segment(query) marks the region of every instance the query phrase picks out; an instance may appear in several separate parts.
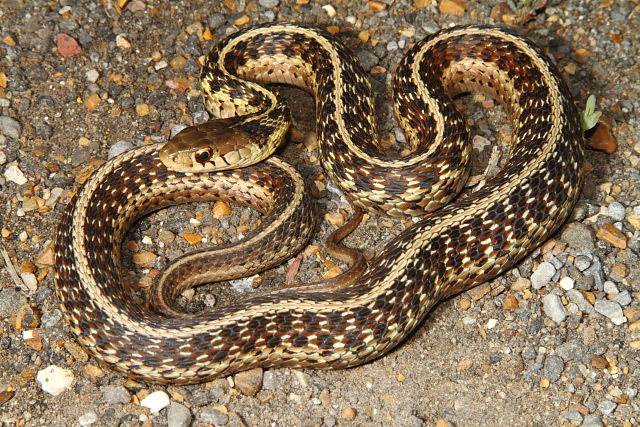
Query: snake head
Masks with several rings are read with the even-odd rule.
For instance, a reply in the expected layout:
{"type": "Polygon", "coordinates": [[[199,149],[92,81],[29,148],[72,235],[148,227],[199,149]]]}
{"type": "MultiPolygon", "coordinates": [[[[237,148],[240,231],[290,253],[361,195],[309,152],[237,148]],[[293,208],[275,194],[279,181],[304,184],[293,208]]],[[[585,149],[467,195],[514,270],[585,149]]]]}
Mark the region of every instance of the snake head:
{"type": "Polygon", "coordinates": [[[167,168],[181,172],[207,172],[231,169],[247,166],[263,159],[256,154],[259,150],[256,144],[248,133],[237,127],[232,119],[214,119],[199,125],[188,127],[179,132],[160,149],[159,158],[167,168]]]}

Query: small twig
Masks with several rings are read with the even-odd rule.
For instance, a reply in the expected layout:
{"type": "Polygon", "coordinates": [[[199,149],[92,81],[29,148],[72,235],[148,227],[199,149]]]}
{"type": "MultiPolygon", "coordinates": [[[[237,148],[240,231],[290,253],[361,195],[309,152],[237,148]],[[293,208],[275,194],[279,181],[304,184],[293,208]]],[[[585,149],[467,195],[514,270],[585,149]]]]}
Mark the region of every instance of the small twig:
{"type": "Polygon", "coordinates": [[[10,258],[8,253],[4,247],[0,244],[0,251],[4,259],[6,269],[14,283],[17,287],[28,293],[31,293],[31,291],[20,277],[17,272],[10,258]]]}

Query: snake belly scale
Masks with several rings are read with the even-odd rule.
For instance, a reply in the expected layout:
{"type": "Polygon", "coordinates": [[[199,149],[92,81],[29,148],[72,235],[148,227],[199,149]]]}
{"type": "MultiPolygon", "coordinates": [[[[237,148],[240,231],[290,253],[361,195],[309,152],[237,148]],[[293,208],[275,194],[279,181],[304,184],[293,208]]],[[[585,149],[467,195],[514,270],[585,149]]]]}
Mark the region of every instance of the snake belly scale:
{"type": "MultiPolygon", "coordinates": [[[[206,106],[216,116],[271,145],[270,131],[283,134],[289,124],[279,121],[286,111],[275,95],[248,79],[260,82],[278,81],[306,87],[315,95],[321,162],[331,179],[360,207],[390,215],[419,214],[439,207],[459,191],[468,174],[470,153],[468,132],[450,97],[458,93],[476,89],[494,96],[504,105],[514,125],[510,157],[503,169],[480,190],[459,198],[414,224],[384,246],[357,283],[334,291],[286,289],[208,311],[186,316],[162,316],[127,298],[119,277],[119,249],[123,232],[139,215],[166,203],[176,184],[182,197],[188,200],[189,186],[223,175],[236,177],[239,186],[265,178],[257,168],[272,168],[274,159],[249,168],[241,180],[237,171],[185,173],[167,170],[157,153],[157,147],[144,147],[111,160],[89,180],[63,216],[55,247],[57,293],[75,335],[94,357],[118,371],[147,381],[188,383],[203,381],[258,366],[341,368],[355,366],[387,353],[409,335],[438,301],[483,282],[505,271],[547,238],[565,221],[578,197],[582,180],[583,138],[577,111],[556,69],[542,51],[526,39],[499,28],[477,26],[449,28],[411,46],[396,73],[393,94],[397,119],[404,128],[413,154],[400,158],[386,158],[379,147],[370,88],[360,66],[342,45],[320,30],[289,24],[267,24],[231,36],[211,52],[202,74],[206,106]],[[100,200],[111,191],[118,195],[100,200]]],[[[244,149],[227,149],[228,158],[242,158],[244,149]]],[[[206,123],[187,132],[208,132],[206,123]]]]}

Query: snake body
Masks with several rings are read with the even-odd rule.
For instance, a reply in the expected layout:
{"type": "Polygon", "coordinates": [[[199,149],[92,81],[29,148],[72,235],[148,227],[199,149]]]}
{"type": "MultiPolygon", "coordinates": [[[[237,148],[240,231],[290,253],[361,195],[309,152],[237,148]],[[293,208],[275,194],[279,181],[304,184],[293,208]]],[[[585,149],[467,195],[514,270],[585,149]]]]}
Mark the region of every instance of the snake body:
{"type": "MultiPolygon", "coordinates": [[[[278,81],[306,87],[315,95],[321,161],[329,176],[358,206],[391,215],[416,214],[437,208],[458,192],[468,174],[470,152],[468,131],[450,96],[473,89],[488,93],[504,104],[514,124],[510,157],[503,169],[480,190],[460,198],[417,222],[388,243],[355,284],[328,292],[323,288],[287,289],[189,316],[163,316],[130,299],[119,278],[119,249],[124,231],[138,216],[161,205],[183,201],[190,197],[191,189],[222,175],[233,178],[237,187],[268,180],[262,168],[271,168],[274,160],[242,170],[222,172],[179,172],[166,168],[155,146],[144,147],[108,161],[85,185],[62,217],[55,245],[57,293],[75,335],[91,354],[117,371],[151,382],[199,382],[258,366],[344,368],[361,364],[388,352],[412,332],[437,301],[481,283],[505,271],[543,241],[564,222],[577,199],[582,181],[583,139],[578,114],[567,89],[555,67],[539,48],[520,36],[498,28],[473,26],[452,28],[427,37],[409,49],[396,74],[394,88],[395,114],[406,132],[413,154],[398,159],[384,157],[378,143],[370,88],[361,68],[347,49],[320,30],[289,24],[268,24],[233,35],[212,51],[202,72],[206,107],[241,139],[251,134],[266,149],[287,130],[286,110],[277,97],[249,79],[260,82],[278,81]]],[[[220,127],[218,123],[192,128],[167,147],[173,150],[220,127]]],[[[223,142],[219,162],[241,161],[254,150],[223,142]]],[[[206,161],[197,150],[194,165],[208,166],[206,161]]]]}

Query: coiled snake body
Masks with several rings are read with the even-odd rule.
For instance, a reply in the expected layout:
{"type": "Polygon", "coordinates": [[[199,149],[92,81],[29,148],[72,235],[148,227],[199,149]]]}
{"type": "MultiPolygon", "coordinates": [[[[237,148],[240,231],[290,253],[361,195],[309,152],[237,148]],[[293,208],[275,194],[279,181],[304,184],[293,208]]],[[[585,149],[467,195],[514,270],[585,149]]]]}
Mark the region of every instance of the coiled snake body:
{"type": "MultiPolygon", "coordinates": [[[[258,366],[341,368],[358,365],[388,352],[412,332],[435,303],[504,272],[544,240],[566,219],[578,196],[582,179],[583,140],[577,111],[555,67],[538,48],[524,38],[494,27],[457,27],[434,34],[410,48],[397,71],[394,86],[395,114],[406,132],[412,154],[401,158],[385,157],[378,144],[370,86],[354,56],[322,31],[290,24],[268,24],[233,35],[212,51],[202,72],[206,106],[216,118],[224,119],[184,130],[158,154],[158,146],[142,147],[108,161],[83,187],[62,217],[55,245],[57,293],[75,335],[93,356],[119,371],[152,382],[198,382],[258,366]],[[127,227],[139,216],[158,207],[187,201],[221,197],[277,213],[250,237],[256,245],[270,233],[282,233],[295,221],[305,230],[287,240],[277,237],[266,265],[282,262],[281,248],[296,250],[303,245],[314,222],[307,219],[308,202],[295,171],[278,159],[228,172],[207,172],[213,167],[229,164],[244,166],[273,149],[288,127],[286,107],[270,92],[246,79],[259,82],[279,81],[309,88],[315,96],[321,160],[331,179],[360,207],[390,215],[421,214],[441,206],[459,191],[468,175],[470,152],[469,137],[462,118],[451,103],[451,95],[477,89],[499,99],[513,120],[513,137],[510,158],[503,169],[480,190],[461,198],[416,223],[386,245],[356,284],[329,292],[320,287],[286,289],[195,315],[161,315],[132,300],[120,279],[120,244],[127,227]],[[221,132],[224,136],[218,146],[189,150],[188,146],[199,139],[214,140],[221,132]],[[277,194],[291,195],[291,205],[278,199],[277,194]],[[269,192],[270,185],[287,185],[288,189],[269,192]],[[233,141],[257,140],[241,147],[233,141]]],[[[198,256],[187,255],[163,275],[176,286],[161,292],[160,299],[173,297],[185,288],[208,278],[203,266],[194,267],[203,277],[190,281],[185,277],[198,256]]],[[[219,260],[223,267],[243,255],[223,247],[219,260]]]]}

